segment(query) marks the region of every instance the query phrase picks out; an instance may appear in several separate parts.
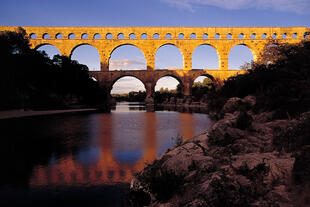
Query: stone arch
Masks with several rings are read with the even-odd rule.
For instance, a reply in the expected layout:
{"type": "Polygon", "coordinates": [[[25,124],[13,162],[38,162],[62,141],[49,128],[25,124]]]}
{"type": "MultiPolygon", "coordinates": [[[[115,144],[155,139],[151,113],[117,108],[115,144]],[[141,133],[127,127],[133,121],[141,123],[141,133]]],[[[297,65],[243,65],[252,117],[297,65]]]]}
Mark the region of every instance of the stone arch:
{"type": "MultiPolygon", "coordinates": [[[[180,52],[182,60],[182,63],[184,63],[184,55],[182,50],[176,45],[172,43],[166,43],[161,45],[160,45],[154,50],[156,51],[155,54],[155,69],[159,69],[157,68],[156,67],[156,63],[159,61],[156,61],[156,56],[158,53],[158,52],[160,49],[161,48],[165,46],[173,46],[180,52]]],[[[182,68],[183,70],[184,68],[184,64],[182,68]]]]}
{"type": "MultiPolygon", "coordinates": [[[[195,50],[197,55],[197,51],[196,49],[200,48],[198,47],[202,48],[202,47],[206,48],[206,47],[214,49],[211,51],[214,51],[217,56],[217,63],[215,68],[211,67],[213,69],[219,69],[219,62],[220,56],[219,58],[219,53],[216,47],[210,44],[201,44],[197,46],[194,50],[192,54],[192,64],[191,68],[194,69],[207,69],[205,68],[200,68],[202,67],[195,68],[197,67],[196,63],[197,64],[195,59],[196,59],[194,55],[195,55],[195,50]]],[[[205,59],[203,60],[207,60],[207,61],[209,60],[205,59]]],[[[207,52],[209,52],[208,50],[207,52]]]]}
{"type": "Polygon", "coordinates": [[[30,39],[37,39],[37,34],[36,33],[32,33],[29,35],[30,39]]]}
{"type": "Polygon", "coordinates": [[[193,77],[193,83],[194,83],[196,79],[202,76],[210,79],[213,81],[216,79],[211,75],[207,73],[202,73],[200,74],[195,74],[193,77]]]}
{"type": "Polygon", "coordinates": [[[76,39],[76,35],[74,33],[70,33],[68,36],[68,39],[76,39]]]}
{"type": "Polygon", "coordinates": [[[82,43],[80,44],[79,44],[73,47],[70,52],[70,56],[69,56],[71,59],[71,56],[75,49],[79,47],[79,46],[88,45],[94,47],[97,51],[99,55],[100,53],[99,52],[100,50],[95,46],[91,44],[87,43],[82,43]]]}
{"type": "MultiPolygon", "coordinates": [[[[48,46],[53,46],[51,47],[55,50],[55,49],[58,50],[53,52],[56,53],[54,55],[58,54],[57,53],[61,54],[61,51],[58,49],[60,48],[58,48],[54,45],[47,43],[43,43],[45,44],[40,44],[35,47],[35,50],[39,50],[41,47],[48,46]]],[[[50,58],[53,59],[53,58],[49,53],[45,51],[50,58]]]]}
{"type": "Polygon", "coordinates": [[[113,87],[117,81],[118,81],[123,78],[127,77],[131,77],[136,79],[142,83],[146,91],[146,84],[143,79],[142,79],[136,75],[132,74],[123,74],[121,75],[120,75],[117,77],[111,80],[110,89],[111,90],[110,93],[112,91],[113,87]]]}
{"type": "Polygon", "coordinates": [[[154,33],[153,35],[153,39],[160,39],[160,35],[158,33],[154,33]]]}
{"type": "MultiPolygon", "coordinates": [[[[110,64],[110,60],[112,55],[114,51],[123,46],[132,46],[136,48],[140,51],[141,51],[146,62],[146,57],[144,51],[138,46],[134,44],[130,43],[124,43],[126,44],[121,44],[114,47],[111,51],[108,58],[108,64],[109,62],[108,67],[110,64]]],[[[147,62],[146,64],[145,71],[147,68],[147,62]]],[[[109,70],[109,67],[108,68],[109,70]]]]}
{"type": "Polygon", "coordinates": [[[136,39],[136,35],[134,33],[130,33],[129,35],[129,39],[136,39]]]}
{"type": "Polygon", "coordinates": [[[196,39],[196,33],[191,33],[190,38],[191,39],[196,39]]]}
{"type": "Polygon", "coordinates": [[[178,39],[184,39],[184,34],[183,33],[179,33],[178,35],[178,39]]]}
{"type": "Polygon", "coordinates": [[[93,36],[93,39],[101,39],[101,35],[99,33],[95,33],[93,36]]]}
{"type": "Polygon", "coordinates": [[[107,33],[105,37],[105,39],[113,39],[113,34],[111,33],[107,33]]]}
{"type": "Polygon", "coordinates": [[[229,33],[226,35],[226,39],[232,39],[232,35],[233,34],[229,33]]]}
{"type": "Polygon", "coordinates": [[[83,33],[81,36],[81,39],[89,39],[89,35],[87,33],[83,33]]]}
{"type": "MultiPolygon", "coordinates": [[[[248,49],[249,52],[250,50],[251,56],[252,57],[250,61],[253,61],[254,60],[256,56],[255,51],[250,45],[244,44],[237,44],[235,45],[234,45],[230,48],[228,58],[228,69],[239,69],[235,67],[236,63],[234,63],[234,60],[237,59],[240,61],[245,61],[242,63],[248,62],[248,58],[247,60],[243,59],[241,60],[242,57],[238,56],[238,58],[234,57],[231,57],[235,55],[232,52],[233,49],[237,46],[242,46],[248,49]]],[[[241,66],[243,65],[238,65],[241,66]]],[[[240,64],[239,62],[238,64],[240,64]]]]}
{"type": "Polygon", "coordinates": [[[171,33],[167,33],[165,37],[165,39],[172,39],[172,37],[171,33]]]}
{"type": "Polygon", "coordinates": [[[50,39],[50,35],[48,33],[44,33],[42,36],[42,39],[50,39]]]}
{"type": "Polygon", "coordinates": [[[117,36],[117,39],[125,39],[125,35],[123,33],[119,33],[117,36]]]}
{"type": "Polygon", "coordinates": [[[43,44],[39,44],[34,47],[35,50],[39,49],[40,47],[48,45],[52,46],[56,48],[60,51],[59,48],[58,49],[55,45],[48,43],[41,43],[43,44]]]}
{"type": "Polygon", "coordinates": [[[155,88],[159,80],[163,78],[170,77],[175,79],[180,84],[182,89],[184,88],[184,84],[181,78],[182,77],[180,77],[176,74],[167,74],[160,76],[154,80],[154,90],[156,90],[155,88]]]}
{"type": "Polygon", "coordinates": [[[244,35],[245,34],[241,33],[238,35],[238,39],[244,39],[244,35]]]}
{"type": "Polygon", "coordinates": [[[208,39],[208,34],[206,33],[204,33],[202,37],[202,39],[208,39]]]}
{"type": "Polygon", "coordinates": [[[140,39],[148,39],[148,35],[146,33],[142,33],[140,37],[140,39]]]}
{"type": "Polygon", "coordinates": [[[202,73],[204,74],[198,74],[193,77],[193,80],[191,84],[191,88],[192,100],[198,102],[196,101],[202,102],[200,101],[205,102],[208,97],[207,96],[208,92],[212,87],[212,85],[211,85],[214,81],[214,77],[211,75],[207,73],[202,73]],[[206,81],[204,80],[207,80],[205,84],[207,85],[202,84],[206,81]]]}
{"type": "Polygon", "coordinates": [[[251,35],[251,39],[256,39],[256,33],[252,33],[251,35]]]}
{"type": "Polygon", "coordinates": [[[63,37],[64,37],[62,33],[57,33],[55,36],[56,39],[63,39],[63,37]]]}
{"type": "MultiPolygon", "coordinates": [[[[98,55],[97,58],[92,55],[93,56],[89,56],[92,58],[96,58],[97,59],[90,61],[92,62],[91,65],[93,62],[97,62],[98,64],[92,66],[97,67],[99,67],[94,69],[97,70],[95,71],[100,70],[100,52],[99,52],[100,50],[95,46],[91,44],[87,43],[82,43],[80,44],[79,44],[75,46],[71,49],[69,57],[72,59],[72,56],[73,54],[76,50],[78,48],[81,46],[89,46],[94,49],[96,49],[93,51],[96,51],[96,55],[98,55]]],[[[82,60],[78,60],[79,63],[83,64],[88,65],[90,71],[95,68],[91,68],[89,67],[90,62],[89,58],[85,58],[88,60],[85,60],[84,58],[86,57],[84,56],[83,55],[81,59],[84,59],[82,62],[80,61],[82,60]],[[87,61],[87,63],[84,62],[87,61]]]]}

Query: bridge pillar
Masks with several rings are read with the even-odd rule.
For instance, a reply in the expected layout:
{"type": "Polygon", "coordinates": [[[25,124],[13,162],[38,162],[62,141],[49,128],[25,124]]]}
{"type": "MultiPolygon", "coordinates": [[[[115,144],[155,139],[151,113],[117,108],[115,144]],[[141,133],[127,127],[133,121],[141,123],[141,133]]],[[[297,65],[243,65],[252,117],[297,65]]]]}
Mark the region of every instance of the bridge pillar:
{"type": "Polygon", "coordinates": [[[221,49],[223,50],[219,50],[219,70],[228,70],[228,59],[229,51],[225,49],[221,49]]]}
{"type": "Polygon", "coordinates": [[[62,47],[60,47],[58,48],[61,54],[61,55],[69,57],[71,57],[71,48],[64,46],[62,47]]]}
{"type": "Polygon", "coordinates": [[[192,52],[187,51],[183,51],[184,58],[183,63],[183,70],[191,70],[192,68],[192,52]]]}
{"type": "Polygon", "coordinates": [[[155,107],[154,103],[155,89],[155,84],[153,82],[149,81],[145,83],[146,93],[146,100],[145,98],[146,107],[147,111],[154,111],[154,107],[155,107]]]}
{"type": "Polygon", "coordinates": [[[147,70],[155,70],[155,54],[150,52],[148,52],[148,54],[147,52],[145,56],[146,58],[147,66],[147,70]]]}
{"type": "Polygon", "coordinates": [[[109,57],[108,57],[103,53],[101,53],[100,56],[100,70],[103,71],[109,71],[109,57]]]}
{"type": "Polygon", "coordinates": [[[193,81],[189,80],[185,81],[183,83],[183,88],[184,102],[188,104],[190,104],[192,99],[192,87],[193,81]]]}

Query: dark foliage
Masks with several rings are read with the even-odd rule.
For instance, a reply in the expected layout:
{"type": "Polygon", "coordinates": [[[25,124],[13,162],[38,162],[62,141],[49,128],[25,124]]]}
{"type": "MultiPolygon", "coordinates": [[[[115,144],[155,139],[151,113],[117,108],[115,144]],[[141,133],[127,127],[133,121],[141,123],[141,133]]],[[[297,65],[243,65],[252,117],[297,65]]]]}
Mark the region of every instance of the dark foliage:
{"type": "Polygon", "coordinates": [[[230,78],[226,81],[221,89],[217,91],[215,90],[210,92],[209,101],[209,106],[215,110],[220,110],[227,99],[233,97],[238,97],[242,98],[248,95],[255,95],[257,99],[256,111],[268,111],[275,110],[277,118],[287,118],[287,116],[295,116],[307,110],[310,105],[310,41],[305,41],[298,44],[279,44],[275,47],[270,48],[266,47],[265,54],[270,61],[261,62],[253,64],[251,68],[247,73],[230,78]],[[278,52],[267,52],[272,49],[278,52]],[[277,54],[279,55],[277,56],[269,56],[277,54]]]}
{"type": "Polygon", "coordinates": [[[99,86],[98,82],[94,81],[88,74],[88,70],[87,66],[78,63],[65,56],[55,56],[52,60],[47,57],[46,53],[37,51],[29,48],[29,41],[25,32],[21,27],[14,32],[5,31],[0,33],[0,51],[2,59],[0,81],[0,97],[1,95],[0,109],[28,108],[37,109],[46,109],[65,108],[72,105],[84,104],[93,106],[104,102],[106,94],[99,86]]]}
{"type": "Polygon", "coordinates": [[[129,102],[144,102],[146,97],[146,92],[144,91],[134,92],[136,91],[132,91],[127,94],[113,94],[112,97],[118,102],[124,101],[129,102]]]}

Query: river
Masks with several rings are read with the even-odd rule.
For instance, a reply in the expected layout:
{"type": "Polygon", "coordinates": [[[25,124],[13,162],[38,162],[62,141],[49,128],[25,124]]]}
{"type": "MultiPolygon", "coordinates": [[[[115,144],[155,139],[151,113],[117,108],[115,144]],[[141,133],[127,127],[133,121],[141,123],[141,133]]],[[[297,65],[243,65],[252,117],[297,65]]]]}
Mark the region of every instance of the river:
{"type": "Polygon", "coordinates": [[[134,174],[142,169],[146,163],[150,163],[178,141],[188,139],[203,132],[213,124],[207,114],[191,113],[182,113],[171,111],[164,111],[146,112],[145,107],[138,103],[118,103],[111,113],[107,114],[98,113],[74,115],[59,115],[1,120],[0,125],[1,134],[0,145],[0,163],[1,167],[0,182],[0,206],[23,206],[27,205],[36,206],[60,206],[64,205],[71,206],[122,206],[122,200],[128,190],[128,184],[134,174]]]}

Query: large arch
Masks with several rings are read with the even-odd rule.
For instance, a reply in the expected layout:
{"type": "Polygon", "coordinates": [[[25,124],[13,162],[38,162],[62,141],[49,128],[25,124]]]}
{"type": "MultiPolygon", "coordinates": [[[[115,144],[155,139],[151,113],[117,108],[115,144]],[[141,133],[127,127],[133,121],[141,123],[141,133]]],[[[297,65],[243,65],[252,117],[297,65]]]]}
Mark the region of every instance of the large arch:
{"type": "Polygon", "coordinates": [[[155,83],[155,91],[159,91],[161,87],[162,88],[168,88],[170,90],[176,89],[178,83],[179,84],[180,84],[183,89],[183,83],[181,79],[178,76],[169,74],[170,75],[165,75],[158,78],[155,83]]]}
{"type": "Polygon", "coordinates": [[[138,77],[133,75],[123,75],[116,78],[116,79],[112,81],[111,85],[111,89],[110,93],[113,94],[125,93],[129,93],[131,91],[146,91],[146,87],[144,82],[138,77]]]}
{"type": "Polygon", "coordinates": [[[228,69],[241,69],[244,64],[247,63],[251,63],[254,59],[255,54],[254,54],[252,49],[247,45],[243,44],[239,44],[232,47],[229,53],[228,60],[228,69]]]}
{"type": "Polygon", "coordinates": [[[99,71],[100,69],[100,55],[97,48],[96,47],[92,45],[87,43],[83,43],[76,46],[71,50],[70,57],[73,60],[77,60],[80,64],[84,64],[88,66],[90,72],[91,71],[99,71]]]}
{"type": "Polygon", "coordinates": [[[192,69],[218,69],[219,67],[219,57],[218,52],[215,47],[209,44],[202,44],[198,46],[197,46],[193,52],[192,57],[192,69]]]}
{"type": "Polygon", "coordinates": [[[50,59],[54,59],[52,58],[56,55],[61,55],[60,50],[55,46],[51,44],[41,44],[37,46],[36,45],[35,50],[42,51],[44,51],[49,57],[50,59]]]}
{"type": "Polygon", "coordinates": [[[197,77],[196,75],[191,88],[192,100],[194,101],[201,102],[206,102],[207,98],[208,90],[209,92],[212,87],[212,83],[214,82],[214,77],[208,74],[202,74],[197,77]]]}
{"type": "Polygon", "coordinates": [[[183,69],[184,56],[181,50],[175,45],[171,43],[167,43],[162,45],[157,48],[155,56],[155,69],[183,69]]]}
{"type": "Polygon", "coordinates": [[[146,70],[147,68],[147,64],[144,52],[137,46],[132,44],[123,44],[116,46],[111,52],[109,56],[109,71],[118,70],[146,70]]]}

